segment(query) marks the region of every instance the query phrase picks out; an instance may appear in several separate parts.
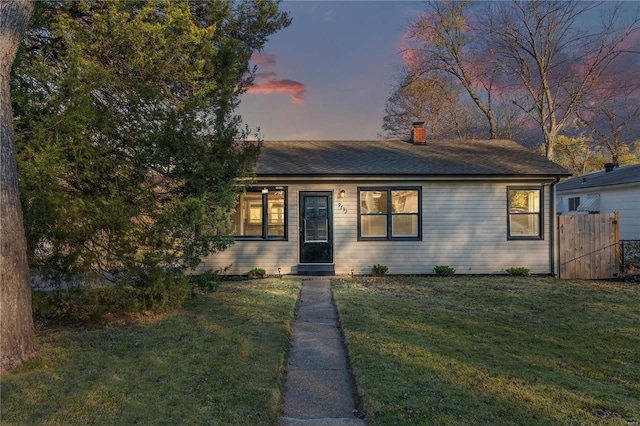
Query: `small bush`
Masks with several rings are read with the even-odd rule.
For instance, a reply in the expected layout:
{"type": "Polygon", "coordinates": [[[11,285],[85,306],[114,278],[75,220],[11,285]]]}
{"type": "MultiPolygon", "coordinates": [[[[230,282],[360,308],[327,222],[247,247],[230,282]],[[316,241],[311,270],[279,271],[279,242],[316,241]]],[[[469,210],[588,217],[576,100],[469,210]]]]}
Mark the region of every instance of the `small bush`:
{"type": "Polygon", "coordinates": [[[438,276],[449,277],[454,275],[455,273],[455,269],[444,265],[434,266],[434,271],[438,276]]]}
{"type": "Polygon", "coordinates": [[[511,276],[528,276],[529,274],[529,269],[524,267],[514,267],[507,269],[507,273],[511,276]]]}
{"type": "Polygon", "coordinates": [[[189,277],[184,275],[179,271],[167,270],[157,267],[154,268],[142,269],[131,271],[126,278],[120,285],[129,285],[135,289],[135,293],[139,302],[142,310],[159,311],[180,307],[188,294],[189,288],[189,277]]]}
{"type": "Polygon", "coordinates": [[[189,278],[190,282],[195,286],[199,288],[212,291],[216,289],[220,281],[219,271],[208,270],[198,275],[191,275],[189,278]]]}
{"type": "Polygon", "coordinates": [[[255,268],[251,270],[246,274],[249,278],[258,279],[264,278],[266,276],[266,272],[264,269],[260,268],[255,268]]]}
{"type": "Polygon", "coordinates": [[[99,322],[109,318],[120,317],[127,314],[145,311],[157,312],[180,307],[189,293],[189,278],[176,271],[169,271],[158,268],[140,269],[123,273],[120,282],[116,285],[104,287],[75,287],[68,290],[61,290],[49,292],[33,292],[32,306],[34,315],[45,320],[69,322],[99,322]]]}
{"type": "Polygon", "coordinates": [[[388,272],[389,269],[386,265],[376,264],[372,266],[372,275],[375,276],[380,277],[385,276],[388,272]]]}

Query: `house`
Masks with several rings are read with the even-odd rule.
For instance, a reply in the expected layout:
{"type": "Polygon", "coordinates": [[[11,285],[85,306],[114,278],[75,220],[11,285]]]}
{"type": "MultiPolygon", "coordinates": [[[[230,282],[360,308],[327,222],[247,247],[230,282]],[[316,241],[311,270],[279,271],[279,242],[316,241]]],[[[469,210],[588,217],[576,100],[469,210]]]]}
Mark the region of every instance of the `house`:
{"type": "Polygon", "coordinates": [[[617,168],[613,163],[607,163],[604,170],[566,180],[557,185],[557,207],[558,213],[565,214],[609,213],[616,211],[619,213],[619,240],[640,240],[640,164],[617,168]]]}
{"type": "Polygon", "coordinates": [[[556,262],[554,249],[555,185],[559,179],[570,175],[565,169],[514,142],[505,140],[425,140],[424,128],[415,127],[410,141],[386,140],[364,141],[265,141],[256,168],[256,182],[241,198],[233,217],[235,244],[226,250],[203,259],[202,269],[228,268],[228,274],[243,274],[254,268],[264,268],[268,274],[369,274],[373,264],[387,265],[391,274],[430,274],[436,265],[448,265],[461,274],[489,274],[504,273],[506,268],[524,266],[535,274],[554,274],[556,262]]]}

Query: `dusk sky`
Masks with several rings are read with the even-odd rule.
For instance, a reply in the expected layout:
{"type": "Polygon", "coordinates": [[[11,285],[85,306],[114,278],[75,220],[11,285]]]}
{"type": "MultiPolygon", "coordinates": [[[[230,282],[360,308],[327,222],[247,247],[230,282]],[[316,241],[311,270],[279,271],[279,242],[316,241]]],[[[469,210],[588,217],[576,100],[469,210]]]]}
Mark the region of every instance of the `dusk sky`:
{"type": "MultiPolygon", "coordinates": [[[[281,3],[281,9],[288,12],[293,21],[291,25],[273,35],[266,45],[264,51],[254,55],[254,62],[259,66],[254,87],[242,97],[239,112],[244,122],[254,130],[259,127],[261,138],[267,140],[378,140],[384,114],[384,105],[402,71],[401,47],[403,43],[403,35],[409,23],[415,20],[426,5],[421,1],[292,1],[286,0],[281,3]]],[[[625,4],[636,10],[640,2],[630,1],[625,4]]]]}
{"type": "Polygon", "coordinates": [[[283,1],[280,9],[288,11],[293,21],[290,26],[272,36],[261,54],[254,55],[254,60],[259,66],[255,87],[243,96],[239,112],[245,123],[254,129],[259,126],[264,140],[330,140],[334,139],[359,140],[377,139],[381,129],[385,102],[391,92],[394,82],[401,73],[402,61],[399,49],[404,31],[409,23],[417,17],[424,5],[421,1],[283,1]]]}

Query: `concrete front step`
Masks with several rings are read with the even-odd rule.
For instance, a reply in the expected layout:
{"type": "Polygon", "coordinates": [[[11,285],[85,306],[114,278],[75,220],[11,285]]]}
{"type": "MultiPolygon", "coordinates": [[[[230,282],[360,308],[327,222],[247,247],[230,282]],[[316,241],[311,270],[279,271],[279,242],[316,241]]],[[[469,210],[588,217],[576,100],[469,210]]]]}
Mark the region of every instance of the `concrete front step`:
{"type": "Polygon", "coordinates": [[[335,266],[332,264],[298,264],[298,275],[309,276],[331,276],[335,275],[335,266]]]}

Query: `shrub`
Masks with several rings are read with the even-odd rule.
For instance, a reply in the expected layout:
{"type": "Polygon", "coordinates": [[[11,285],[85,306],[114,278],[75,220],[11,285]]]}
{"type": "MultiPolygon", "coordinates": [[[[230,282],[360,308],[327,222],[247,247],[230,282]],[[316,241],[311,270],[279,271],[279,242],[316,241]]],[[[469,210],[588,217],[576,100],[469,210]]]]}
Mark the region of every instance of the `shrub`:
{"type": "Polygon", "coordinates": [[[514,267],[507,269],[507,273],[511,276],[528,276],[529,274],[529,269],[524,267],[514,267]]]}
{"type": "Polygon", "coordinates": [[[126,279],[119,285],[129,285],[133,287],[142,310],[159,311],[179,307],[187,296],[189,288],[189,277],[184,275],[180,271],[166,270],[159,267],[140,269],[129,272],[126,279]]]}
{"type": "Polygon", "coordinates": [[[444,265],[434,266],[434,272],[439,276],[444,276],[449,277],[454,275],[455,273],[455,269],[444,265]]]}
{"type": "Polygon", "coordinates": [[[385,276],[388,272],[389,269],[386,265],[376,264],[372,266],[372,275],[375,276],[380,277],[385,276]]]}
{"type": "Polygon", "coordinates": [[[189,278],[191,284],[202,289],[211,290],[215,290],[220,281],[219,271],[208,270],[198,275],[191,275],[189,278]]]}
{"type": "Polygon", "coordinates": [[[249,278],[257,279],[264,278],[266,274],[265,270],[261,268],[255,268],[251,270],[246,274],[249,278]]]}
{"type": "Polygon", "coordinates": [[[34,292],[32,304],[34,315],[46,320],[80,322],[98,322],[109,318],[120,317],[126,314],[144,311],[156,312],[180,307],[189,293],[189,278],[178,271],[164,270],[160,268],[131,270],[123,274],[118,284],[104,287],[75,287],[68,290],[61,290],[49,292],[34,292]]]}

